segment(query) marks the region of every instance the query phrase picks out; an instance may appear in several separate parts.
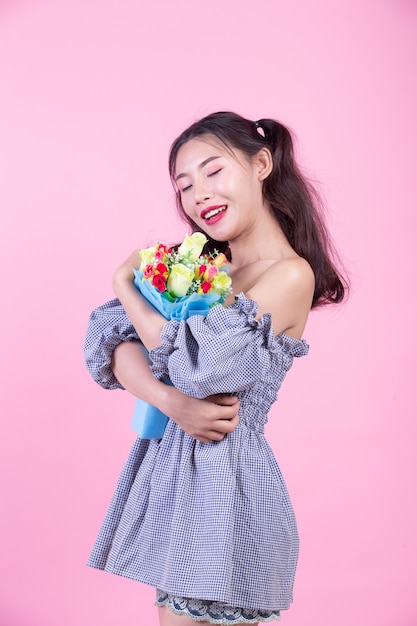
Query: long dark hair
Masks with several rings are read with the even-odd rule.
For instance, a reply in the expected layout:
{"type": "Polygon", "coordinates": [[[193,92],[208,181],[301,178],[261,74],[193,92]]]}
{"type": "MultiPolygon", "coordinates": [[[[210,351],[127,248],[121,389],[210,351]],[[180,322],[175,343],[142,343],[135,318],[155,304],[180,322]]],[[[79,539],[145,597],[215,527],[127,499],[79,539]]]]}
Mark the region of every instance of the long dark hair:
{"type": "MultiPolygon", "coordinates": [[[[270,150],[273,160],[273,170],[263,184],[263,195],[291,246],[297,254],[307,260],[311,266],[315,276],[315,290],[311,307],[316,307],[324,304],[341,302],[345,296],[347,281],[337,268],[339,264],[321,214],[321,203],[317,192],[301,173],[294,159],[293,143],[290,131],[282,124],[272,119],[261,119],[256,122],[248,120],[232,112],[219,112],[207,116],[191,125],[172,144],[169,157],[169,173],[174,184],[177,155],[180,148],[191,139],[205,135],[212,135],[222,142],[228,149],[238,149],[250,159],[266,146],[270,150]]],[[[176,195],[178,209],[181,216],[191,227],[193,232],[201,229],[184,213],[179,190],[176,195]]],[[[206,246],[208,252],[214,248],[227,253],[228,243],[210,239],[206,246]]]]}

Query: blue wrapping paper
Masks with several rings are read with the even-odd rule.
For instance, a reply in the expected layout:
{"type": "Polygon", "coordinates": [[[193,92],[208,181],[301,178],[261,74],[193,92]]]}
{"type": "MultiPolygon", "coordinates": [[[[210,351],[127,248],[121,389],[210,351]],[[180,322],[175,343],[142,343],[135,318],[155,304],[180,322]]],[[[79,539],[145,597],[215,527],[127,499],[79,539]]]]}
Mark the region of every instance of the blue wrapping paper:
{"type": "MultiPolygon", "coordinates": [[[[174,319],[179,321],[187,319],[193,315],[206,315],[212,306],[223,301],[219,294],[212,293],[204,294],[192,294],[172,301],[167,299],[153,286],[149,280],[142,281],[143,274],[140,269],[134,271],[134,285],[145,298],[168,320],[174,319]]],[[[169,419],[166,415],[150,404],[138,398],[136,401],[132,421],[132,427],[140,438],[146,439],[155,438],[162,438],[169,419]]],[[[172,384],[169,380],[164,379],[165,384],[172,384]]]]}
{"type": "MultiPolygon", "coordinates": [[[[131,425],[140,438],[145,439],[157,438],[158,439],[162,438],[169,419],[167,416],[154,406],[143,400],[138,398],[135,403],[134,411],[131,425]]],[[[167,380],[163,380],[167,384],[172,384],[167,380]]]]}

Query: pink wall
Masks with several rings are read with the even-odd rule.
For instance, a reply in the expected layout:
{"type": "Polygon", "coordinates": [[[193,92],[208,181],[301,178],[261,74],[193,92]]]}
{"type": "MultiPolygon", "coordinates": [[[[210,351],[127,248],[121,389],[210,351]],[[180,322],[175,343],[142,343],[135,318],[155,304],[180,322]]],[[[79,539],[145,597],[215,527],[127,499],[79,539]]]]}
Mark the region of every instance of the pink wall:
{"type": "Polygon", "coordinates": [[[151,588],[88,569],[84,564],[133,436],[129,423],[133,400],[121,392],[105,393],[88,378],[81,354],[88,311],[112,295],[110,277],[114,268],[132,249],[157,239],[175,239],[184,233],[172,212],[172,193],[165,166],[169,143],[190,121],[214,110],[231,109],[251,118],[275,116],[296,130],[303,165],[322,185],[334,237],[351,272],[353,287],[350,302],[341,309],[313,314],[305,335],[311,344],[311,356],[295,364],[270,419],[269,436],[288,481],[298,517],[302,541],[294,607],[282,617],[285,626],[413,626],[417,623],[416,580],[416,399],[414,380],[416,297],[415,283],[416,181],[416,79],[417,6],[412,0],[320,0],[243,2],[236,0],[193,1],[75,0],[1,1],[0,6],[0,173],[2,305],[1,310],[2,383],[1,478],[2,501],[0,626],[152,626],[157,623],[151,588]]]}

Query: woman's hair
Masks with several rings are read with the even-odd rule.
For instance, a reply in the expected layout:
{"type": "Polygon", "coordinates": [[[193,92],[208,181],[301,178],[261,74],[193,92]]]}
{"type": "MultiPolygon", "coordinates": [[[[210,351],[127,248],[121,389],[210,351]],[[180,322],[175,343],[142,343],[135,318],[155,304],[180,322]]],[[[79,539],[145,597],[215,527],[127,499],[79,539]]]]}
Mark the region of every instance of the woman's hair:
{"type": "MultiPolygon", "coordinates": [[[[209,135],[216,137],[229,149],[238,149],[250,159],[256,155],[261,149],[266,147],[270,150],[273,160],[273,169],[263,184],[263,195],[290,244],[297,254],[307,260],[312,268],[316,281],[312,307],[330,303],[339,303],[344,298],[347,282],[336,267],[336,255],[327,232],[321,213],[321,204],[319,196],[311,184],[304,178],[295,162],[292,137],[288,129],[274,119],[262,119],[256,122],[248,120],[232,112],[219,112],[207,116],[191,125],[172,144],[169,157],[169,169],[171,178],[174,183],[177,156],[181,147],[190,140],[199,137],[209,135]]],[[[185,213],[182,206],[180,192],[177,191],[177,206],[182,219],[189,223],[193,231],[201,230],[185,213]]],[[[215,241],[209,238],[205,251],[217,250],[227,252],[228,243],[215,241]]]]}

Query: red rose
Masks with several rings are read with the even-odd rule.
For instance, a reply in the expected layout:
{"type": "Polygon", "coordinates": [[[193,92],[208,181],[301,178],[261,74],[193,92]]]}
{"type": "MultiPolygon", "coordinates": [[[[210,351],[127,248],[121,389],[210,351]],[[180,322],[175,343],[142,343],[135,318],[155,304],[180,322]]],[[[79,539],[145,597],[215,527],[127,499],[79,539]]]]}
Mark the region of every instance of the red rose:
{"type": "Polygon", "coordinates": [[[208,267],[204,264],[203,264],[198,268],[199,270],[199,275],[205,274],[203,273],[206,271],[206,267],[208,267]]]}
{"type": "Polygon", "coordinates": [[[158,274],[152,277],[152,285],[156,287],[161,293],[165,291],[166,289],[166,278],[163,274],[158,274]]]}
{"type": "Polygon", "coordinates": [[[163,263],[161,262],[156,265],[155,271],[166,276],[168,275],[168,267],[163,263]]]}
{"type": "Polygon", "coordinates": [[[206,294],[211,288],[211,283],[207,281],[203,281],[201,285],[201,289],[204,294],[206,294]]]}

